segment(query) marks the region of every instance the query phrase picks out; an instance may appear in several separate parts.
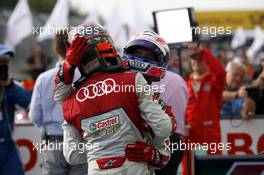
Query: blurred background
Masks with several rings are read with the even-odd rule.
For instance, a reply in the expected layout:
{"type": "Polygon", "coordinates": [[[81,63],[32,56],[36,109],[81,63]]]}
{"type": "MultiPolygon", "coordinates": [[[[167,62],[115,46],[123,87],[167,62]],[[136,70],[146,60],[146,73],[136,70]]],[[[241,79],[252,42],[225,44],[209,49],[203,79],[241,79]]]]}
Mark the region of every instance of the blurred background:
{"type": "MultiPolygon", "coordinates": [[[[264,3],[260,0],[217,0],[213,2],[209,0],[204,0],[194,1],[190,0],[182,1],[172,1],[168,0],[160,1],[143,0],[145,1],[134,0],[120,1],[122,0],[100,1],[92,0],[88,1],[76,0],[58,0],[43,0],[39,1],[33,0],[23,1],[28,7],[28,9],[22,5],[19,17],[21,28],[10,18],[18,2],[17,0],[2,0],[0,3],[0,15],[1,19],[0,26],[0,42],[4,43],[10,36],[15,38],[18,33],[22,33],[15,42],[11,43],[10,48],[16,51],[15,59],[12,61],[11,75],[20,80],[36,78],[29,73],[33,68],[30,62],[38,52],[46,52],[40,53],[43,57],[47,57],[43,63],[43,69],[45,69],[54,63],[54,55],[51,49],[52,36],[38,36],[36,30],[44,26],[56,24],[57,27],[68,26],[66,27],[75,26],[88,21],[95,21],[105,26],[113,37],[119,50],[122,51],[123,46],[131,35],[146,29],[153,29],[154,24],[152,14],[153,11],[175,8],[186,7],[193,7],[195,10],[195,17],[200,27],[228,27],[232,32],[221,34],[212,29],[210,35],[208,30],[202,32],[200,36],[205,43],[209,43],[216,56],[220,56],[224,63],[231,59],[237,57],[238,59],[243,56],[243,51],[246,51],[252,44],[255,38],[260,38],[262,34],[259,30],[263,30],[264,24],[264,3]],[[235,40],[231,48],[232,39],[235,40]],[[9,36],[7,30],[10,34],[9,36]]],[[[261,42],[256,48],[252,48],[249,53],[250,61],[257,62],[261,51],[261,42]]],[[[171,70],[178,72],[177,56],[173,55],[170,64],[171,70]]],[[[185,51],[182,52],[183,61],[182,65],[184,70],[188,75],[189,63],[188,57],[185,60],[185,51]]]]}
{"type": "MultiPolygon", "coordinates": [[[[256,72],[264,75],[264,4],[263,0],[163,0],[122,0],[109,0],[105,1],[99,0],[0,0],[0,43],[15,51],[15,57],[11,60],[10,71],[11,77],[18,81],[27,89],[33,91],[34,83],[39,74],[53,67],[57,61],[57,57],[52,48],[53,34],[41,34],[41,28],[49,26],[58,28],[65,27],[73,27],[89,21],[94,21],[104,26],[113,38],[120,54],[129,38],[133,35],[144,30],[154,30],[154,22],[152,12],[158,10],[163,10],[175,8],[190,7],[194,8],[194,17],[200,28],[199,36],[201,44],[206,47],[210,48],[214,56],[218,57],[225,66],[228,62],[233,61],[243,65],[246,69],[243,81],[248,84],[252,82],[256,72]],[[219,33],[219,28],[223,29],[219,33]]],[[[264,118],[264,113],[259,113],[257,117],[246,122],[238,116],[234,117],[223,117],[221,121],[223,142],[230,142],[237,146],[232,151],[223,153],[230,155],[255,155],[264,151],[264,134],[263,130],[264,118]]],[[[40,140],[40,135],[38,129],[34,127],[28,119],[26,111],[18,109],[16,113],[16,124],[15,137],[19,142],[25,171],[29,174],[40,174],[41,163],[39,155],[36,151],[32,151],[32,143],[40,140]]],[[[191,73],[190,54],[190,50],[186,48],[182,48],[180,53],[176,47],[171,47],[171,57],[169,63],[169,70],[179,74],[184,78],[188,77],[191,73]]],[[[203,167],[201,171],[206,171],[205,167],[209,167],[207,158],[201,157],[198,162],[199,167],[203,167]]],[[[229,163],[224,158],[221,163],[217,158],[210,166],[221,165],[222,162],[229,163]]],[[[263,103],[264,94],[261,98],[263,103]]],[[[227,168],[222,168],[225,172],[227,168]]],[[[223,167],[227,167],[223,163],[223,167]]]]}

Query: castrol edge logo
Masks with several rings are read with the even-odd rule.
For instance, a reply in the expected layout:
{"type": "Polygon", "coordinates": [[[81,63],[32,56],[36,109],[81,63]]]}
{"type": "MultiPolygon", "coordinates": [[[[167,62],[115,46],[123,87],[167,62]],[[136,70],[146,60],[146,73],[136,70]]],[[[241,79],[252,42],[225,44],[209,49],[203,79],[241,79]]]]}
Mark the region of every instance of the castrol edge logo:
{"type": "Polygon", "coordinates": [[[119,115],[115,116],[99,121],[93,122],[90,124],[90,130],[95,131],[107,128],[118,124],[119,123],[119,119],[118,116],[119,115]]]}

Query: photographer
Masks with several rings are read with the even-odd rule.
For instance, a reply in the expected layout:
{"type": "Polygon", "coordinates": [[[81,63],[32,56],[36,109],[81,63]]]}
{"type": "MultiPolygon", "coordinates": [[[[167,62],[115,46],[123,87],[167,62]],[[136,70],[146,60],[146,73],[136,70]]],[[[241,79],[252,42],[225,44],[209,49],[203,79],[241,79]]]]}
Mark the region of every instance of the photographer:
{"type": "Polygon", "coordinates": [[[264,53],[263,53],[261,54],[260,55],[260,65],[256,66],[255,70],[254,71],[252,82],[252,86],[248,88],[250,94],[248,95],[253,97],[257,105],[256,108],[256,114],[264,114],[264,110],[263,106],[264,102],[264,98],[263,93],[264,95],[264,53]]]}
{"type": "Polygon", "coordinates": [[[229,62],[226,68],[227,73],[226,78],[226,88],[224,92],[223,93],[223,99],[224,101],[222,105],[221,115],[224,116],[240,116],[244,119],[249,119],[255,115],[256,105],[254,101],[251,97],[248,96],[248,93],[245,86],[243,86],[243,80],[245,76],[245,68],[242,64],[235,62],[229,62]]]}
{"type": "Polygon", "coordinates": [[[21,161],[20,161],[15,143],[12,137],[13,125],[14,119],[15,105],[19,105],[25,109],[27,108],[30,102],[30,93],[20,87],[13,82],[13,80],[9,79],[8,74],[8,68],[9,62],[11,57],[15,54],[9,50],[2,45],[0,45],[0,105],[1,103],[0,110],[0,174],[7,175],[23,175],[24,173],[21,161]]]}

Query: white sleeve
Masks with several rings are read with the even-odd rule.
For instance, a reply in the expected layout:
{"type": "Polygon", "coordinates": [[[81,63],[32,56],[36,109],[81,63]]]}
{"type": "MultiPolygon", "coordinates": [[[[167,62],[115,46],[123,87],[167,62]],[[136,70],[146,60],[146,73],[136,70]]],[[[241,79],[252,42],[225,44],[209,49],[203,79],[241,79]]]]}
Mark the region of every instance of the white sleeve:
{"type": "Polygon", "coordinates": [[[139,73],[137,73],[136,78],[136,86],[138,98],[139,105],[139,109],[141,112],[141,116],[152,129],[154,133],[153,143],[154,145],[158,145],[164,141],[164,140],[170,136],[172,128],[172,125],[170,117],[163,111],[160,105],[157,101],[158,100],[153,100],[153,95],[154,95],[150,87],[147,83],[143,76],[139,73]]]}
{"type": "Polygon", "coordinates": [[[74,85],[70,84],[69,85],[64,83],[61,81],[57,84],[56,85],[56,86],[54,94],[54,100],[60,102],[64,101],[66,99],[71,95],[74,90],[73,86],[74,85]]]}
{"type": "Polygon", "coordinates": [[[74,127],[70,124],[65,121],[62,125],[63,131],[64,129],[63,148],[63,153],[66,160],[69,164],[74,165],[82,164],[87,163],[87,156],[86,152],[85,147],[82,149],[80,149],[80,145],[84,146],[84,143],[82,138],[76,128],[74,127]]]}
{"type": "MultiPolygon", "coordinates": [[[[60,66],[60,68],[56,76],[55,85],[54,94],[54,100],[59,102],[61,103],[71,95],[75,89],[74,90],[73,83],[67,84],[66,84],[62,81],[61,80],[57,81],[56,80],[61,78],[60,77],[60,76],[64,77],[63,72],[63,67],[65,63],[64,61],[60,66]]],[[[80,72],[76,69],[75,68],[74,74],[73,81],[77,80],[80,76],[80,72]]],[[[70,74],[69,71],[68,74],[70,74]]]]}

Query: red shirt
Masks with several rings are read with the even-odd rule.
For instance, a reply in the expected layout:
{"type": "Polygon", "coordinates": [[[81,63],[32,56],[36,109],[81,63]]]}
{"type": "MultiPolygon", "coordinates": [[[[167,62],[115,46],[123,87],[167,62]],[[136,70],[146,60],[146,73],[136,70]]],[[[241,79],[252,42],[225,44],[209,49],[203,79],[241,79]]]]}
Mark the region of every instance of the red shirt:
{"type": "Polygon", "coordinates": [[[214,140],[214,139],[214,138],[210,139],[210,137],[217,137],[215,139],[219,140],[220,138],[220,113],[222,102],[222,95],[225,85],[225,77],[226,73],[224,67],[219,59],[215,58],[208,49],[203,49],[200,53],[200,55],[209,69],[209,73],[205,75],[200,79],[195,82],[191,76],[186,81],[188,87],[189,95],[189,102],[186,111],[186,122],[191,126],[190,133],[190,139],[198,140],[198,142],[214,140]]]}

